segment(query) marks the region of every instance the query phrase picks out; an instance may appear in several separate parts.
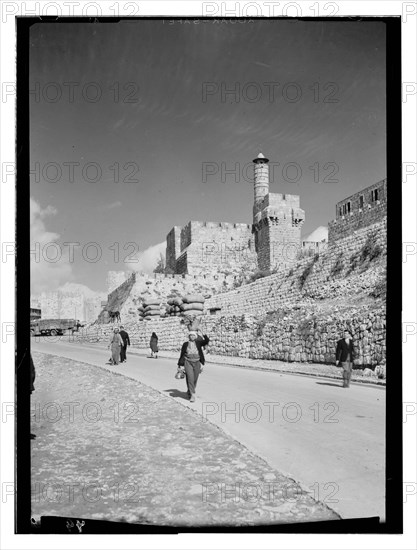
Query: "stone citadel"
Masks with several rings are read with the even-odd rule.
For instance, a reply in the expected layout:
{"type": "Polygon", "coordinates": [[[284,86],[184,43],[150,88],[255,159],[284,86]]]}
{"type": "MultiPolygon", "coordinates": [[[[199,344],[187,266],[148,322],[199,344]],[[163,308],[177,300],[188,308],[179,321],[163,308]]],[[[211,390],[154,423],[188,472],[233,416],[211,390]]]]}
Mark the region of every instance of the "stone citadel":
{"type": "Polygon", "coordinates": [[[257,270],[265,272],[285,272],[302,257],[322,253],[338,241],[358,230],[383,220],[386,215],[386,180],[375,183],[336,204],[336,218],[328,223],[328,241],[301,241],[301,229],[305,219],[305,212],[300,206],[300,196],[269,192],[269,161],[261,152],[254,160],[254,186],[253,223],[213,222],[190,221],[182,227],[174,226],[166,237],[165,274],[132,274],[122,271],[109,271],[107,277],[108,301],[98,301],[73,292],[44,292],[37,298],[35,306],[41,308],[43,317],[72,317],[75,309],[84,322],[92,322],[96,320],[102,308],[111,311],[124,306],[119,299],[115,300],[111,295],[120,285],[121,295],[126,285],[138,294],[155,290],[163,297],[167,296],[174,287],[181,288],[184,292],[197,290],[212,293],[228,291],[235,288],[238,275],[243,272],[252,273],[257,270]]]}
{"type": "MultiPolygon", "coordinates": [[[[183,227],[174,226],[167,236],[166,257],[166,270],[170,273],[200,275],[209,273],[229,273],[239,271],[242,267],[259,269],[265,271],[275,271],[288,268],[297,258],[301,245],[301,230],[306,214],[300,207],[300,197],[296,195],[273,193],[269,193],[269,160],[261,153],[254,160],[254,199],[252,224],[221,222],[207,222],[191,221],[183,227]]],[[[303,246],[308,247],[309,242],[303,246]]]]}
{"type": "MultiPolygon", "coordinates": [[[[183,227],[174,226],[166,237],[166,273],[200,275],[224,273],[229,274],[243,268],[250,269],[255,267],[263,271],[275,271],[289,269],[304,252],[319,253],[327,248],[327,241],[301,241],[301,229],[305,219],[305,212],[300,206],[300,196],[290,194],[270,193],[268,159],[261,153],[254,160],[254,191],[253,220],[252,224],[221,222],[212,222],[190,221],[183,227]]],[[[336,218],[329,223],[329,242],[333,243],[339,238],[349,233],[378,221],[386,215],[386,180],[382,180],[343,200],[336,205],[336,218]]]]}
{"type": "MultiPolygon", "coordinates": [[[[381,180],[338,202],[335,206],[335,219],[328,222],[328,241],[301,241],[301,230],[305,217],[299,196],[269,192],[268,160],[261,153],[254,161],[254,199],[252,224],[237,223],[189,221],[184,227],[175,227],[166,235],[166,273],[107,272],[108,293],[107,302],[84,304],[87,323],[95,322],[104,339],[112,325],[108,324],[114,312],[120,312],[122,320],[137,345],[145,346],[152,330],[161,335],[166,350],[175,349],[182,340],[184,328],[179,317],[165,317],[164,309],[169,298],[198,293],[206,297],[202,322],[211,335],[210,349],[214,353],[264,359],[329,363],[334,362],[334,343],[343,328],[348,327],[353,333],[358,356],[354,364],[385,372],[386,215],[387,211],[387,180],[381,180]],[[160,304],[162,315],[142,323],[138,312],[145,301],[156,298],[160,304]],[[241,273],[261,276],[244,278],[241,273]]],[[[71,317],[72,305],[77,296],[56,297],[48,293],[39,300],[43,317],[71,317]]]]}
{"type": "MultiPolygon", "coordinates": [[[[247,309],[247,304],[237,296],[248,291],[244,288],[234,291],[239,284],[239,273],[259,271],[266,275],[275,273],[288,279],[288,275],[302,259],[327,254],[324,260],[327,266],[334,255],[342,253],[345,239],[362,230],[363,237],[357,235],[357,243],[365,243],[368,229],[386,220],[386,180],[379,181],[336,204],[336,218],[328,224],[329,244],[325,241],[301,241],[301,230],[305,217],[305,212],[300,206],[300,196],[269,192],[269,181],[268,160],[261,153],[254,160],[254,189],[253,224],[222,222],[212,222],[190,221],[183,227],[174,226],[166,236],[166,273],[149,275],[134,273],[129,276],[124,272],[108,272],[108,302],[105,309],[110,312],[123,310],[135,314],[136,304],[146,297],[160,297],[162,303],[173,293],[199,292],[211,296],[210,303],[227,314],[240,313],[247,309]],[[134,303],[129,300],[133,295],[137,298],[134,303]],[[234,305],[225,307],[228,302],[234,305]]],[[[270,307],[278,307],[295,299],[293,285],[270,307]]]]}

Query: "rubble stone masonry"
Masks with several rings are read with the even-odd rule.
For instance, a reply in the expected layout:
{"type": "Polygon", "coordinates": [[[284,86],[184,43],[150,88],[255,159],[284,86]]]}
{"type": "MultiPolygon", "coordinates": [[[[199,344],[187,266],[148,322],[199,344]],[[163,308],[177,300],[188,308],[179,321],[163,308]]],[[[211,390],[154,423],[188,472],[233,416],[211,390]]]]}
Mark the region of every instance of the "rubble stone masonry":
{"type": "MultiPolygon", "coordinates": [[[[342,314],[328,315],[318,319],[313,315],[307,315],[299,311],[284,315],[281,319],[263,320],[250,315],[216,317],[207,315],[203,318],[201,328],[211,337],[207,352],[220,355],[275,360],[334,364],[337,340],[343,336],[343,331],[346,327],[353,332],[356,355],[354,363],[359,367],[374,367],[385,363],[385,309],[380,307],[366,309],[350,308],[342,314]]],[[[160,349],[179,351],[183,342],[187,339],[188,330],[178,317],[168,317],[123,324],[129,333],[132,346],[147,349],[152,331],[158,335],[160,349]]],[[[84,329],[75,338],[80,341],[93,342],[108,342],[114,326],[108,325],[94,325],[84,329]]]]}

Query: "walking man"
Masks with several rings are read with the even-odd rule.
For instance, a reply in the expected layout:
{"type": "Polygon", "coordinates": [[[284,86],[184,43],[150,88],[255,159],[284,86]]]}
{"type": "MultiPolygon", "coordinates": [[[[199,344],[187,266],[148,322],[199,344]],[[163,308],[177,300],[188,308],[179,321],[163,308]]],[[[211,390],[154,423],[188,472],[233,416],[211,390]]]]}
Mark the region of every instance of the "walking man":
{"type": "Polygon", "coordinates": [[[343,388],[349,388],[352,372],[354,353],[352,335],[349,330],[344,330],[344,337],[337,342],[336,357],[336,367],[340,362],[343,369],[343,388]]]}
{"type": "Polygon", "coordinates": [[[202,367],[205,362],[204,354],[202,348],[209,343],[209,338],[205,335],[201,335],[200,331],[189,331],[189,340],[183,344],[180,357],[178,361],[178,366],[184,366],[185,370],[188,393],[191,402],[195,402],[195,394],[197,382],[199,375],[202,371],[202,367]]]}
{"type": "Polygon", "coordinates": [[[120,336],[122,337],[123,343],[120,350],[120,359],[121,363],[123,363],[127,361],[126,356],[127,346],[129,345],[130,347],[130,339],[128,333],[125,331],[123,326],[121,326],[120,329],[120,336]]]}

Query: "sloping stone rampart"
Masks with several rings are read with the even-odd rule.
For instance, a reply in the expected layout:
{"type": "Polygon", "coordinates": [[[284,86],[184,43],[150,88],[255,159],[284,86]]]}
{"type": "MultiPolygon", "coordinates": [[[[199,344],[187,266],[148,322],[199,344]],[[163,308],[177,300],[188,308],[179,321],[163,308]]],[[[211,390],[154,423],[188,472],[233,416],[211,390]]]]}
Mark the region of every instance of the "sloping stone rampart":
{"type": "MultiPolygon", "coordinates": [[[[214,308],[221,308],[220,315],[236,315],[247,314],[262,315],[288,305],[339,296],[343,302],[349,294],[354,294],[358,291],[371,291],[385,276],[386,244],[386,219],[364,228],[337,241],[320,255],[312,258],[308,257],[301,260],[292,268],[283,273],[279,272],[228,292],[212,296],[206,303],[207,309],[214,308]],[[367,242],[369,236],[373,237],[372,242],[380,249],[380,260],[362,272],[360,254],[367,242]],[[351,258],[356,260],[357,265],[350,271],[354,264],[351,258]]],[[[366,258],[362,261],[365,266],[366,258]]]]}

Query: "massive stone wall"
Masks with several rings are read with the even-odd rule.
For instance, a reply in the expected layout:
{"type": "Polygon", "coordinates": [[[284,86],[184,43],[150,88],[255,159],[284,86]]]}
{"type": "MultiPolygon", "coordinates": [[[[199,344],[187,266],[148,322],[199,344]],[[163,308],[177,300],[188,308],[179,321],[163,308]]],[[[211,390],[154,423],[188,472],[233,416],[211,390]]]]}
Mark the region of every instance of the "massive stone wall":
{"type": "Polygon", "coordinates": [[[382,180],[337,203],[336,208],[336,219],[329,222],[329,243],[332,244],[337,240],[345,237],[362,228],[379,222],[385,218],[387,213],[387,180],[382,180]],[[375,201],[375,191],[377,191],[377,198],[375,201]]]}
{"type": "MultiPolygon", "coordinates": [[[[334,364],[336,343],[343,335],[344,328],[351,330],[356,353],[354,364],[360,367],[374,367],[385,363],[385,310],[381,305],[354,307],[324,315],[316,315],[307,310],[283,311],[271,318],[259,318],[249,315],[216,317],[208,315],[203,317],[201,327],[210,337],[208,352],[221,355],[259,359],[271,359],[275,360],[334,364]]],[[[187,329],[178,317],[170,317],[132,323],[123,323],[129,333],[132,345],[141,348],[148,348],[152,331],[158,333],[160,350],[179,351],[183,342],[187,339],[187,329]]],[[[96,325],[83,330],[75,338],[85,341],[96,342],[107,342],[113,330],[112,325],[96,325]]]]}
{"type": "Polygon", "coordinates": [[[256,270],[257,262],[254,239],[251,224],[216,222],[201,222],[191,221],[181,229],[179,237],[177,228],[173,228],[167,238],[167,264],[172,270],[173,258],[178,250],[178,239],[180,243],[180,249],[176,260],[175,273],[195,275],[225,273],[235,273],[241,270],[243,266],[247,265],[256,270]]]}
{"type": "Polygon", "coordinates": [[[354,363],[359,366],[375,366],[385,362],[385,310],[378,308],[353,308],[331,315],[327,314],[321,317],[303,310],[284,312],[262,320],[256,319],[250,316],[233,317],[221,317],[216,324],[210,325],[212,341],[209,348],[212,353],[259,359],[279,360],[293,362],[309,362],[334,364],[337,341],[343,336],[343,330],[347,328],[352,332],[356,355],[354,363]]]}
{"type": "Polygon", "coordinates": [[[321,254],[300,260],[291,270],[269,276],[231,291],[214,296],[206,302],[206,308],[221,308],[221,314],[232,315],[248,314],[263,315],[286,305],[305,302],[312,303],[316,300],[340,296],[340,300],[346,300],[349,294],[354,294],[358,291],[371,292],[377,283],[385,278],[386,244],[386,217],[384,220],[359,230],[336,242],[321,254]],[[369,239],[374,251],[378,251],[378,262],[374,261],[370,269],[362,270],[368,259],[360,256],[369,239]]]}

